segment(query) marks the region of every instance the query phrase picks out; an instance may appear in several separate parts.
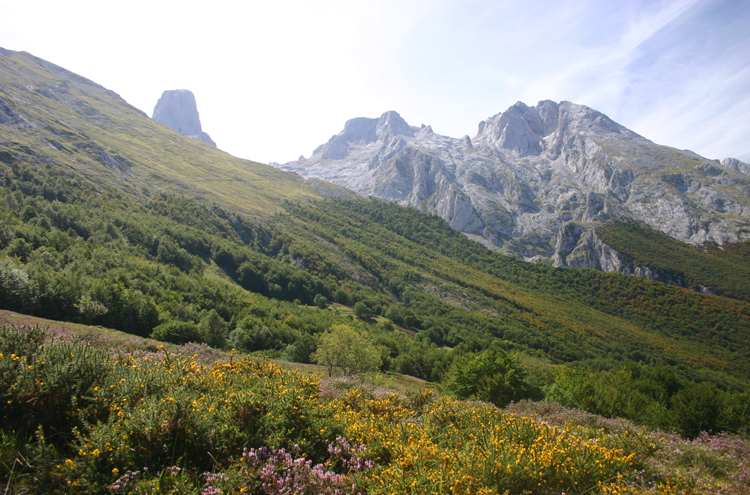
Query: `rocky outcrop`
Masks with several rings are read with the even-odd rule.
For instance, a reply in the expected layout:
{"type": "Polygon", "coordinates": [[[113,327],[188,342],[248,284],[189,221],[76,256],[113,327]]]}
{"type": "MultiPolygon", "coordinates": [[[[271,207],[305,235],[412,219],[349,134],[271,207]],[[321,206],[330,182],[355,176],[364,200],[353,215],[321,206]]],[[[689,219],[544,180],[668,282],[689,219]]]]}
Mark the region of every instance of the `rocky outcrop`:
{"type": "Polygon", "coordinates": [[[182,134],[192,138],[200,140],[216,147],[216,143],[212,140],[208,134],[202,131],[201,124],[195,98],[191,91],[183,89],[177,90],[168,90],[163,92],[154,109],[153,115],[152,119],[182,134]]]}
{"type": "Polygon", "coordinates": [[[476,137],[453,138],[435,134],[429,126],[411,127],[393,110],[377,118],[359,118],[348,121],[341,132],[316,149],[311,156],[279,166],[308,178],[321,178],[365,196],[374,196],[435,213],[472,238],[483,238],[502,252],[535,261],[550,262],[558,266],[585,267],[657,277],[646,268],[637,267],[604,244],[593,229],[608,218],[634,219],[680,240],[691,243],[738,241],[748,237],[750,214],[750,166],[732,158],[720,162],[656,144],[622,126],[596,110],[569,102],[542,101],[532,108],[520,102],[479,124],[476,137]]]}
{"type": "Polygon", "coordinates": [[[745,174],[750,175],[750,164],[745,163],[735,158],[725,158],[721,163],[723,167],[736,172],[745,174]]]}

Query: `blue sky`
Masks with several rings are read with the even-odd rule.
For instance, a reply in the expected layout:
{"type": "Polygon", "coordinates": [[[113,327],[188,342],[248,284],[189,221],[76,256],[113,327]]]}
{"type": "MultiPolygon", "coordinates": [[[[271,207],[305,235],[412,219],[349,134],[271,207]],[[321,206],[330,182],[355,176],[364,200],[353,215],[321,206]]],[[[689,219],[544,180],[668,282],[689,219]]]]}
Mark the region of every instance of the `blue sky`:
{"type": "Polygon", "coordinates": [[[477,123],[521,100],[531,106],[543,99],[569,100],[592,107],[657,143],[692,150],[711,159],[732,156],[750,162],[750,0],[582,0],[568,1],[380,0],[245,2],[217,0],[210,2],[139,0],[122,3],[94,1],[0,0],[0,47],[27,51],[104,85],[150,115],[163,89],[187,88],[195,93],[204,128],[225,152],[263,162],[284,162],[305,155],[339,131],[347,119],[362,116],[375,117],[388,110],[397,110],[411,125],[430,124],[437,133],[458,137],[476,134],[477,123]]]}

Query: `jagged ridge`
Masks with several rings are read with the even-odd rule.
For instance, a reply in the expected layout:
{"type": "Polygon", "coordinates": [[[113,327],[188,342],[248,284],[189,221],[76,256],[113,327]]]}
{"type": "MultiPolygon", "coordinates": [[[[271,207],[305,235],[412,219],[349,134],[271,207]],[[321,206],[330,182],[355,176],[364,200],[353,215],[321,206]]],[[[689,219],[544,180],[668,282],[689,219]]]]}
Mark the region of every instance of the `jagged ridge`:
{"type": "Polygon", "coordinates": [[[639,221],[676,239],[695,244],[711,241],[721,244],[750,238],[750,166],[735,159],[709,160],[694,153],[657,145],[586,106],[564,101],[560,103],[547,100],[530,107],[520,102],[479,124],[476,137],[453,138],[435,134],[429,126],[411,127],[394,111],[385,112],[379,119],[359,118],[348,121],[343,130],[313,152],[312,156],[279,166],[304,176],[325,179],[361,194],[394,201],[440,215],[456,229],[499,250],[528,260],[547,261],[559,266],[589,267],[610,271],[622,271],[625,263],[595,235],[594,227],[611,218],[639,221]]]}

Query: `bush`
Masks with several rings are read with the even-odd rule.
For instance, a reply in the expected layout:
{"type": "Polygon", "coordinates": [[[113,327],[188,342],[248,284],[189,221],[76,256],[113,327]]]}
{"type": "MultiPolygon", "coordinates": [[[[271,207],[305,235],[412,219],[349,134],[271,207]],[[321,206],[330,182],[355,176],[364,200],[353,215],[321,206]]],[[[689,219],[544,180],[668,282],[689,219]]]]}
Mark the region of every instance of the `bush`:
{"type": "Polygon", "coordinates": [[[369,319],[372,315],[371,311],[364,302],[360,301],[355,304],[353,309],[355,316],[361,319],[369,319]]]}
{"type": "Polygon", "coordinates": [[[180,345],[190,342],[200,343],[204,342],[201,330],[195,323],[172,320],[156,327],[150,336],[153,339],[180,345]]]}
{"type": "Polygon", "coordinates": [[[518,357],[501,350],[490,349],[481,353],[458,358],[448,372],[445,381],[446,390],[458,398],[467,399],[477,399],[495,404],[499,407],[503,407],[513,401],[537,397],[541,392],[532,388],[528,381],[527,373],[521,364],[518,357]]]}

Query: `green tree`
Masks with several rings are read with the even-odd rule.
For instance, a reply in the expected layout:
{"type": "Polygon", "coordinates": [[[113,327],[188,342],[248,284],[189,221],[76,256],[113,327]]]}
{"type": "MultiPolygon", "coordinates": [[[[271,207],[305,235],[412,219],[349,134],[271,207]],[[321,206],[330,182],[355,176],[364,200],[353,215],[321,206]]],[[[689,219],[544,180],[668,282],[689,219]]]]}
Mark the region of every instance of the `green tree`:
{"type": "Polygon", "coordinates": [[[390,320],[397,324],[401,324],[403,322],[403,318],[399,309],[396,305],[391,305],[385,313],[385,317],[390,320]]]}
{"type": "Polygon", "coordinates": [[[372,316],[372,312],[371,311],[364,302],[360,301],[355,304],[353,309],[354,313],[358,318],[366,320],[372,316]]]}
{"type": "Polygon", "coordinates": [[[346,325],[335,325],[328,331],[318,337],[318,347],[311,357],[316,363],[327,366],[330,376],[334,367],[339,367],[346,377],[364,372],[377,370],[380,365],[381,350],[370,338],[346,325]]]}
{"type": "Polygon", "coordinates": [[[692,438],[697,437],[701,431],[715,430],[719,417],[719,411],[723,410],[722,394],[715,385],[706,382],[689,385],[678,392],[672,398],[672,408],[675,413],[675,424],[677,431],[686,436],[692,438]]]}
{"type": "Polygon", "coordinates": [[[227,322],[219,315],[215,309],[212,309],[200,322],[199,327],[201,338],[204,342],[213,347],[220,348],[224,347],[226,345],[227,333],[227,322]]]}
{"type": "Polygon", "coordinates": [[[345,306],[349,305],[349,295],[346,290],[340,288],[335,292],[334,296],[334,300],[338,303],[345,306]]]}
{"type": "Polygon", "coordinates": [[[495,404],[499,407],[503,407],[512,401],[516,401],[526,398],[531,398],[535,396],[535,392],[529,384],[527,374],[516,355],[500,350],[489,349],[483,352],[462,357],[456,360],[446,375],[445,386],[447,391],[459,398],[466,399],[477,399],[495,404]]]}
{"type": "Polygon", "coordinates": [[[285,357],[290,361],[302,363],[311,363],[311,357],[315,350],[315,341],[314,337],[306,333],[302,333],[298,339],[294,343],[287,346],[285,350],[285,357]]]}
{"type": "Polygon", "coordinates": [[[92,320],[97,317],[102,316],[108,312],[107,306],[93,299],[88,295],[83,295],[76,306],[80,313],[87,319],[87,323],[91,325],[92,320]]]}
{"type": "Polygon", "coordinates": [[[316,294],[315,298],[314,299],[314,304],[318,307],[322,309],[326,308],[328,304],[328,301],[326,297],[321,294],[316,294]]]}
{"type": "Polygon", "coordinates": [[[189,342],[194,342],[198,343],[202,342],[201,333],[199,327],[193,322],[186,322],[177,320],[173,320],[160,325],[155,328],[151,335],[151,339],[168,342],[179,345],[185,344],[189,342]]]}

